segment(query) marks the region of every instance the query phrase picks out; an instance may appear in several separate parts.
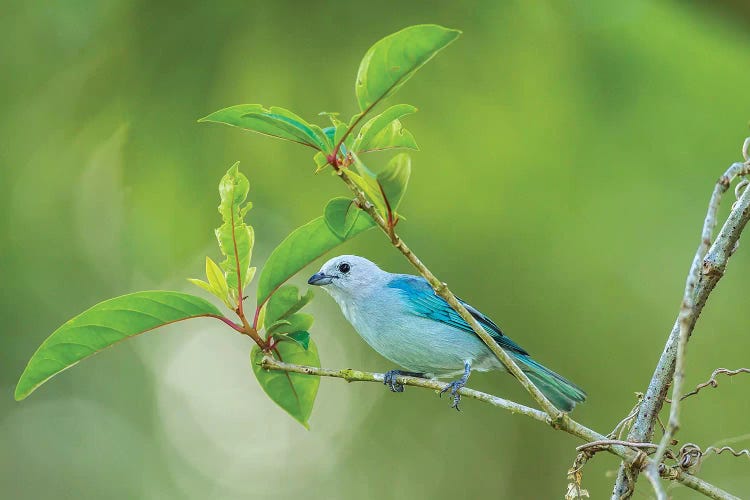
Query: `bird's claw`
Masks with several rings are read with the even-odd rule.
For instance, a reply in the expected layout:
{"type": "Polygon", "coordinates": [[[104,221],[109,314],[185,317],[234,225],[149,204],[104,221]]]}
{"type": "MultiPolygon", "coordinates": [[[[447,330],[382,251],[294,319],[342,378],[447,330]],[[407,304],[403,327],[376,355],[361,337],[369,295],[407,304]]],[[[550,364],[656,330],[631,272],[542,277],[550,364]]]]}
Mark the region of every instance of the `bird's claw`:
{"type": "Polygon", "coordinates": [[[404,392],[404,387],[402,383],[397,382],[397,377],[402,373],[398,370],[390,370],[384,374],[384,385],[388,386],[392,392],[404,392]]]}
{"type": "Polygon", "coordinates": [[[442,397],[442,394],[449,391],[453,398],[451,408],[455,408],[457,411],[461,411],[459,405],[461,397],[458,391],[467,383],[463,380],[458,380],[450,383],[444,388],[440,391],[439,396],[442,397]]]}

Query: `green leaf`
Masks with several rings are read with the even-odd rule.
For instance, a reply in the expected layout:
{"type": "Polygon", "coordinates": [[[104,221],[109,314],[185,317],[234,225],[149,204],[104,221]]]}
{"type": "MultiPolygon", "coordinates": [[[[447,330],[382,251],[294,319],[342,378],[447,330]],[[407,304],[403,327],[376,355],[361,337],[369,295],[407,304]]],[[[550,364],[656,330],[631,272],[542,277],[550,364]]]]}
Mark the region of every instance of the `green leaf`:
{"type": "Polygon", "coordinates": [[[268,307],[268,303],[265,303],[261,308],[260,306],[260,311],[256,310],[256,314],[258,318],[256,325],[265,325],[265,320],[266,314],[268,307]]]}
{"type": "Polygon", "coordinates": [[[377,174],[377,179],[388,201],[392,211],[396,211],[402,199],[406,189],[411,172],[411,159],[409,155],[404,152],[393,157],[384,169],[377,174]]]}
{"type": "Polygon", "coordinates": [[[335,128],[335,134],[332,142],[334,146],[339,143],[339,142],[343,137],[347,131],[348,127],[348,124],[344,122],[338,120],[334,120],[335,128]]]}
{"type": "Polygon", "coordinates": [[[319,217],[296,229],[273,250],[261,272],[258,282],[257,302],[258,306],[262,306],[275,290],[306,265],[347,240],[374,226],[374,222],[367,214],[362,214],[356,221],[345,239],[330,230],[324,216],[319,217]]]}
{"type": "Polygon", "coordinates": [[[244,278],[244,285],[242,285],[246,287],[253,279],[257,271],[257,267],[253,266],[249,267],[246,274],[244,278]]]}
{"type": "Polygon", "coordinates": [[[290,333],[279,333],[273,332],[272,337],[279,341],[291,341],[295,342],[304,349],[308,350],[309,346],[310,336],[309,332],[305,331],[298,331],[290,333]]]}
{"type": "MultiPolygon", "coordinates": [[[[228,284],[225,276],[222,270],[210,257],[206,257],[206,275],[210,289],[209,291],[226,304],[230,309],[233,308],[230,298],[228,284]]],[[[197,284],[202,287],[198,282],[197,284]]]]}
{"type": "Polygon", "coordinates": [[[363,164],[357,155],[353,155],[357,172],[350,168],[347,172],[348,177],[364,192],[369,201],[373,203],[378,211],[385,215],[386,213],[386,208],[382,193],[375,174],[363,164]]]}
{"type": "Polygon", "coordinates": [[[267,332],[270,334],[277,333],[290,333],[298,331],[309,330],[313,322],[313,316],[305,313],[295,313],[285,317],[285,319],[278,320],[267,328],[267,332]]]}
{"type": "Polygon", "coordinates": [[[198,279],[188,278],[188,281],[193,284],[199,287],[212,294],[214,294],[214,290],[212,286],[208,283],[202,280],[198,279]]]}
{"type": "Polygon", "coordinates": [[[348,128],[348,124],[342,121],[337,118],[338,113],[329,113],[325,112],[319,114],[324,114],[328,116],[333,126],[324,128],[323,131],[326,136],[331,143],[333,148],[340,140],[346,132],[348,128]]]}
{"type": "Polygon", "coordinates": [[[374,117],[363,125],[352,145],[352,150],[356,153],[368,152],[396,148],[405,148],[419,150],[412,134],[402,127],[400,117],[414,113],[418,110],[413,106],[405,104],[398,104],[390,107],[380,114],[374,117]]]}
{"type": "MultiPolygon", "coordinates": [[[[245,201],[249,192],[249,182],[246,176],[238,171],[239,162],[235,162],[221,179],[219,186],[220,199],[219,212],[222,216],[230,217],[229,214],[232,209],[239,210],[240,205],[245,201]]],[[[251,207],[251,203],[249,205],[245,212],[251,207]]]]}
{"type": "Polygon", "coordinates": [[[305,135],[310,138],[325,151],[332,151],[332,145],[328,137],[323,132],[320,126],[308,122],[299,116],[286,109],[279,107],[270,107],[270,114],[264,111],[260,113],[283,121],[292,124],[299,129],[304,131],[305,135]],[[311,130],[312,136],[310,134],[311,130]]]}
{"type": "Polygon", "coordinates": [[[314,155],[313,159],[317,167],[315,173],[317,173],[325,169],[329,164],[327,157],[323,152],[319,152],[314,155]]]}
{"type": "Polygon", "coordinates": [[[330,230],[342,239],[346,239],[351,231],[354,227],[359,217],[368,217],[368,215],[360,210],[350,198],[340,197],[329,200],[324,210],[324,216],[330,230]]]}
{"type": "Polygon", "coordinates": [[[212,304],[201,298],[184,293],[167,291],[145,291],[122,296],[105,301],[96,305],[63,324],[47,338],[33,355],[20,378],[15,391],[15,400],[21,400],[25,398],[39,386],[55,375],[105,348],[125,339],[174,322],[204,316],[221,316],[220,311],[212,304]]]}
{"type": "Polygon", "coordinates": [[[295,313],[301,309],[312,300],[313,296],[312,290],[308,289],[304,295],[300,297],[298,288],[293,285],[283,285],[272,295],[267,304],[264,324],[266,328],[280,320],[282,320],[295,313]]]}
{"type": "MultiPolygon", "coordinates": [[[[294,418],[307,428],[320,381],[319,377],[281,371],[263,369],[261,365],[264,353],[255,345],[251,352],[251,364],[257,379],[263,389],[269,397],[294,418]]],[[[296,342],[281,342],[277,344],[276,349],[278,353],[274,352],[274,356],[284,362],[311,366],[320,367],[320,362],[316,345],[310,338],[307,350],[296,342]]]]}
{"type": "MultiPolygon", "coordinates": [[[[291,321],[283,320],[281,319],[276,321],[271,324],[266,324],[267,333],[271,334],[272,335],[274,334],[274,330],[282,325],[291,325],[291,321]]],[[[267,337],[269,336],[268,334],[267,337]]]]}
{"type": "Polygon", "coordinates": [[[460,31],[446,28],[432,24],[427,24],[407,27],[376,42],[365,54],[360,64],[355,85],[355,90],[359,106],[362,111],[370,109],[381,100],[396,92],[415,72],[460,35],[460,31]]]}
{"type": "Polygon", "coordinates": [[[221,201],[218,209],[224,222],[215,232],[222,253],[226,258],[221,264],[221,268],[224,272],[231,297],[235,300],[239,300],[238,293],[238,283],[242,280],[243,287],[248,283],[254,273],[250,271],[250,264],[254,238],[253,228],[244,222],[244,216],[253,205],[249,202],[243,206],[249,191],[249,183],[246,177],[238,171],[238,163],[235,163],[228,171],[222,179],[219,186],[221,201]],[[238,281],[238,274],[242,276],[238,281]]]}
{"type": "Polygon", "coordinates": [[[310,336],[309,332],[305,331],[299,331],[290,333],[285,337],[292,340],[302,346],[305,350],[309,350],[310,336]]]}
{"type": "Polygon", "coordinates": [[[221,109],[197,121],[202,122],[210,122],[221,123],[266,135],[286,140],[311,147],[320,151],[328,151],[332,149],[321,129],[316,125],[310,124],[300,117],[288,110],[278,107],[265,108],[258,104],[243,104],[221,109]]]}

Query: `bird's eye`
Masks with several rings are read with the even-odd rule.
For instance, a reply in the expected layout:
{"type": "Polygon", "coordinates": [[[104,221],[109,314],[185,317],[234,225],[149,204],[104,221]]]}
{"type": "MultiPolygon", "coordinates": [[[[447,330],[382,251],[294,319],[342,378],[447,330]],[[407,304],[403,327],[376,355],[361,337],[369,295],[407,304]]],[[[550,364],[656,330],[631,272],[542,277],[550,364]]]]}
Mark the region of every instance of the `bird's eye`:
{"type": "Polygon", "coordinates": [[[347,263],[342,263],[338,266],[338,270],[342,273],[345,274],[349,272],[350,270],[350,265],[347,263]]]}

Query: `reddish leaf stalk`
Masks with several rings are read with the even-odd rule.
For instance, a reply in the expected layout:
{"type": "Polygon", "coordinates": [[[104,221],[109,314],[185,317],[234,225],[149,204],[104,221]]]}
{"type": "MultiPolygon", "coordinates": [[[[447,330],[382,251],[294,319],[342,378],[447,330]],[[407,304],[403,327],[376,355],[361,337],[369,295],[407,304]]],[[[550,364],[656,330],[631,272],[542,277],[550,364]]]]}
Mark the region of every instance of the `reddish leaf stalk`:
{"type": "Polygon", "coordinates": [[[206,317],[217,319],[221,321],[229,326],[239,333],[246,334],[243,326],[235,323],[228,318],[224,317],[225,316],[211,314],[207,314],[206,317]]]}

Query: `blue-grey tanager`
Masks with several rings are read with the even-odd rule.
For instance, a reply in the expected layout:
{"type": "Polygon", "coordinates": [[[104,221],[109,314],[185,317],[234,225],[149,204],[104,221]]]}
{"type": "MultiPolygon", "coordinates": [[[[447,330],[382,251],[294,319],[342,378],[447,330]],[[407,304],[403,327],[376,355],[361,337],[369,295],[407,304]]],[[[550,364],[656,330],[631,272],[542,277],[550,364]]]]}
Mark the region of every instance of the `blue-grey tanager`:
{"type": "MultiPolygon", "coordinates": [[[[386,373],[385,382],[393,392],[402,392],[404,387],[395,380],[398,375],[420,376],[429,378],[462,375],[459,379],[447,385],[443,392],[450,391],[453,396],[453,407],[458,408],[460,397],[457,391],[466,384],[471,371],[505,370],[503,365],[463,319],[442,298],[438,296],[424,278],[405,274],[393,274],[382,270],[372,262],[359,256],[343,255],[330,260],[308,280],[309,284],[323,287],[336,301],[347,319],[366,342],[384,357],[407,370],[392,370],[386,373]]],[[[463,301],[461,302],[493,338],[516,362],[529,378],[556,407],[564,411],[571,411],[576,404],[585,400],[586,394],[581,388],[533,360],[525,350],[506,336],[492,320],[463,301]]]]}

